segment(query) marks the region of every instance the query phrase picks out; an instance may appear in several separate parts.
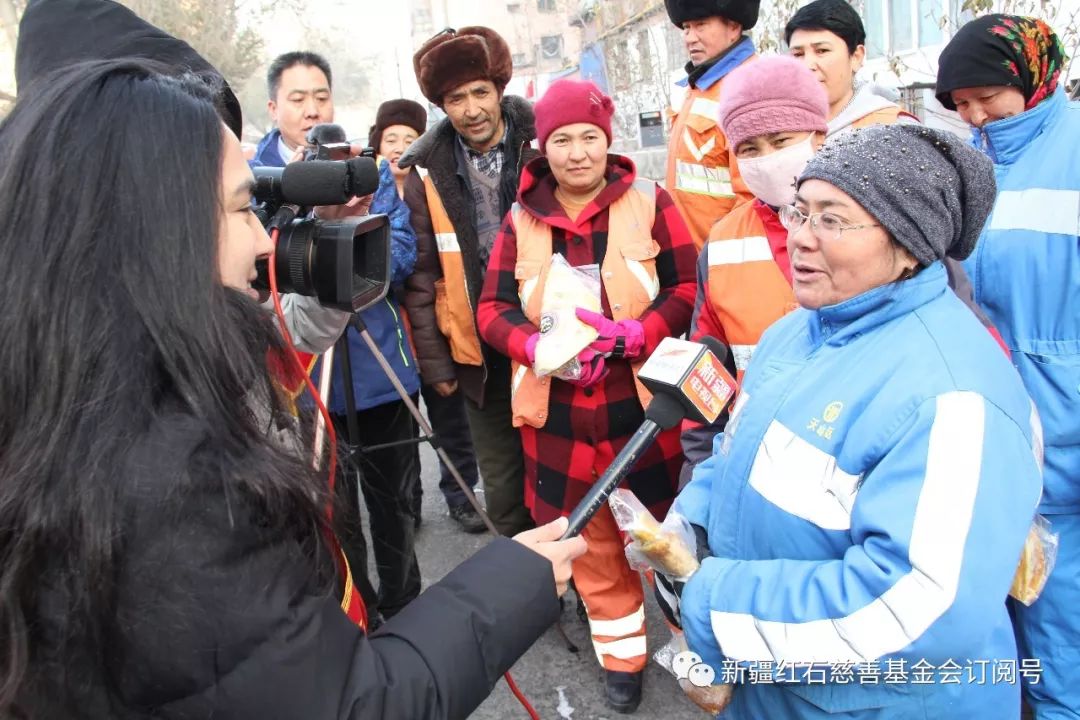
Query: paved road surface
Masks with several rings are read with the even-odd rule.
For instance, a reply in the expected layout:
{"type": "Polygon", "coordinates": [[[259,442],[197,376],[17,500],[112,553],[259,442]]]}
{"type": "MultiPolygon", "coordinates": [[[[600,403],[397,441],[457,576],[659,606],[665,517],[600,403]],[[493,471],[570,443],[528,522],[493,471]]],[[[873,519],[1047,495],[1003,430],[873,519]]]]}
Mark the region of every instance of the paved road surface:
{"type": "MultiPolygon", "coordinates": [[[[544,720],[612,720],[628,717],[674,720],[700,720],[709,717],[684,697],[671,676],[651,661],[646,672],[643,703],[635,715],[625,716],[609,711],[604,703],[599,666],[588,642],[587,625],[577,620],[572,591],[563,618],[563,625],[571,640],[581,648],[577,654],[570,654],[554,630],[550,631],[518,662],[512,673],[520,688],[544,720]]],[[[421,449],[424,488],[423,525],[418,537],[418,555],[425,584],[434,582],[488,541],[486,535],[466,535],[447,515],[445,503],[438,489],[437,461],[433,451],[425,445],[421,449]]],[[[473,715],[474,720],[514,720],[529,717],[501,681],[490,697],[473,715]]],[[[650,653],[668,641],[669,633],[655,602],[648,598],[647,621],[649,629],[650,653]]]]}

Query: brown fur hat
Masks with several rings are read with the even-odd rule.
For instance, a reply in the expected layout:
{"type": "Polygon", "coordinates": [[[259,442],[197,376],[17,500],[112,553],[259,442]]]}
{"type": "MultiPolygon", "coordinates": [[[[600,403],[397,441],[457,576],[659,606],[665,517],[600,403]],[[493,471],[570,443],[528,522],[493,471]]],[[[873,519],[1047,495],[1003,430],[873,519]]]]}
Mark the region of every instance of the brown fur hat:
{"type": "Polygon", "coordinates": [[[678,27],[682,27],[684,22],[715,16],[719,16],[741,24],[744,31],[752,29],[758,20],[760,0],[665,0],[666,9],[671,21],[678,27]]]}
{"type": "Polygon", "coordinates": [[[506,41],[492,29],[479,26],[468,26],[458,30],[448,29],[428,40],[413,56],[414,68],[421,91],[431,102],[441,107],[443,96],[449,91],[465,83],[477,80],[491,80],[501,93],[512,76],[512,57],[506,41]]]}
{"type": "Polygon", "coordinates": [[[401,125],[409,127],[415,130],[418,136],[425,132],[427,121],[427,113],[425,108],[417,102],[407,99],[394,99],[382,103],[377,109],[376,120],[370,131],[368,145],[378,152],[384,129],[396,125],[401,125]]]}

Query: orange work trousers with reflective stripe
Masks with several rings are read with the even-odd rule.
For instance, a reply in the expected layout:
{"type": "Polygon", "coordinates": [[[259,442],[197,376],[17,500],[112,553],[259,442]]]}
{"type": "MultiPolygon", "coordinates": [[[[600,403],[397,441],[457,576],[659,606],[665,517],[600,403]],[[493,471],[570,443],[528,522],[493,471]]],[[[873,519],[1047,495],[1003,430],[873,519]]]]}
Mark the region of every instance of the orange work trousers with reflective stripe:
{"type": "Polygon", "coordinates": [[[587,612],[593,644],[599,661],[606,670],[636,672],[645,669],[647,655],[642,576],[630,567],[624,553],[625,542],[606,502],[581,533],[588,545],[588,551],[573,562],[573,578],[576,589],[583,601],[587,612]]]}

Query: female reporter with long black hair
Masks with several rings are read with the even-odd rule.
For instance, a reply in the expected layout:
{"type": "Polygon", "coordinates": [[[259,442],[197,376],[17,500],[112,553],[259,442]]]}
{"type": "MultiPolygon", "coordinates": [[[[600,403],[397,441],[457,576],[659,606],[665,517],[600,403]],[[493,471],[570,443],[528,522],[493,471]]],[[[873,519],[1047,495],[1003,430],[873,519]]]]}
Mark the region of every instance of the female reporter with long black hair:
{"type": "Polygon", "coordinates": [[[276,330],[248,292],[256,258],[271,251],[270,241],[250,211],[250,176],[237,140],[222,124],[204,83],[164,77],[143,61],[125,60],[81,64],[29,87],[0,129],[0,253],[9,271],[0,291],[0,516],[0,718],[463,718],[483,700],[499,677],[556,618],[573,557],[585,550],[581,542],[555,542],[563,526],[543,527],[514,541],[498,538],[369,637],[342,612],[343,584],[327,534],[328,487],[305,463],[301,438],[285,416],[267,368],[267,353],[282,349],[276,330]]]}

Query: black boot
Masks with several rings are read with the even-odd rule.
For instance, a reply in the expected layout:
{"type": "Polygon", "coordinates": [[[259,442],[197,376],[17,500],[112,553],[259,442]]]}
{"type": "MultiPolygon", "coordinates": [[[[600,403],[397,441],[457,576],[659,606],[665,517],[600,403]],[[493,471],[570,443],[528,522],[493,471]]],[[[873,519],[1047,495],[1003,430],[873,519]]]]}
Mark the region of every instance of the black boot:
{"type": "Polygon", "coordinates": [[[642,689],[643,671],[635,672],[625,672],[604,670],[606,703],[609,708],[621,714],[630,714],[636,711],[642,699],[642,689]]]}

